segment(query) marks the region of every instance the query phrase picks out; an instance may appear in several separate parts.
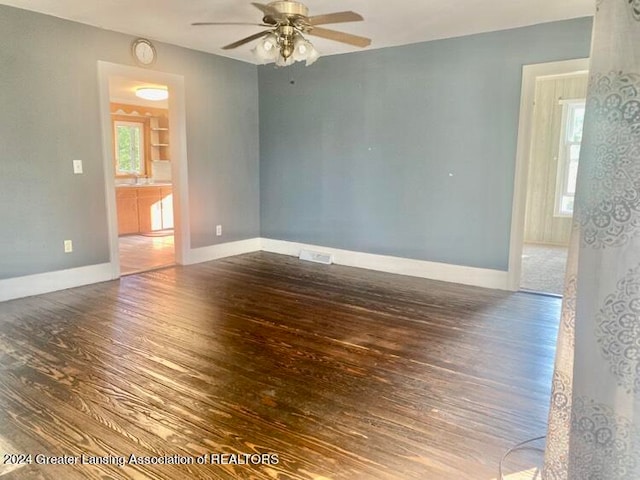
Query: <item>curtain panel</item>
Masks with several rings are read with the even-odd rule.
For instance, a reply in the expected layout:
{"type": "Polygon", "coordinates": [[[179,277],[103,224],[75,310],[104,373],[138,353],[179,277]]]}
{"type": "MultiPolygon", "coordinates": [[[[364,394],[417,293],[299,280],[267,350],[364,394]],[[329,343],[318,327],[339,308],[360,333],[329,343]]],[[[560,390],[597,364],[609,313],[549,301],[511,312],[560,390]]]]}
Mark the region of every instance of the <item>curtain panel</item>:
{"type": "Polygon", "coordinates": [[[598,0],[593,37],[589,86],[577,185],[574,220],[554,372],[543,476],[544,480],[640,480],[640,0],[598,0]]]}

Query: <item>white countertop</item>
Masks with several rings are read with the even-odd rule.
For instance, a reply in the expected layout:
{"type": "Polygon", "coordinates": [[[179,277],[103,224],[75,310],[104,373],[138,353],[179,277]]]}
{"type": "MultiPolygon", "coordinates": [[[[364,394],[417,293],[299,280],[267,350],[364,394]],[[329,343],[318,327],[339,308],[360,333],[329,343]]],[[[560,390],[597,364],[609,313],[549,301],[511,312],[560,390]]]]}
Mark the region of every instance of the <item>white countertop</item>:
{"type": "Polygon", "coordinates": [[[155,187],[163,187],[172,186],[172,183],[168,182],[156,182],[156,183],[134,184],[116,184],[116,188],[131,188],[136,187],[134,188],[155,187]]]}

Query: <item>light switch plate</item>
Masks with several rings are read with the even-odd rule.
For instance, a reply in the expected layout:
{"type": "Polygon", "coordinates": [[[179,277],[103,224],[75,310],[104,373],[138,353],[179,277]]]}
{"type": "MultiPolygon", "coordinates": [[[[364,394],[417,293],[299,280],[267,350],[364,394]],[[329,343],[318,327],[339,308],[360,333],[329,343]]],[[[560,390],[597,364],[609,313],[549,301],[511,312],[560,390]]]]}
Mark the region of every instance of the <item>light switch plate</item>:
{"type": "Polygon", "coordinates": [[[83,169],[82,160],[73,160],[73,170],[74,174],[81,174],[83,173],[83,169]]]}
{"type": "Polygon", "coordinates": [[[217,225],[216,228],[216,234],[217,236],[221,236],[222,234],[222,225],[217,225]]]}

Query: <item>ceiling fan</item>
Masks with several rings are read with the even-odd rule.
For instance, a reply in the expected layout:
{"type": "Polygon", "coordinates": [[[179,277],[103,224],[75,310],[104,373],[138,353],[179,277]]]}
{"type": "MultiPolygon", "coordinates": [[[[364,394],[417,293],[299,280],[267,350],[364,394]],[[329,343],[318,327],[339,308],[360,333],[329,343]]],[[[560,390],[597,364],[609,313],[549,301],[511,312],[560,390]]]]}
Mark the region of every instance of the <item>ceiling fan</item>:
{"type": "Polygon", "coordinates": [[[255,40],[262,39],[252,51],[257,59],[263,63],[274,60],[278,66],[286,66],[298,61],[306,61],[307,66],[312,64],[320,55],[310,42],[305,39],[303,35],[310,35],[335,41],[363,48],[371,44],[371,39],[321,27],[320,25],[361,21],[364,17],[354,12],[348,11],[312,16],[308,16],[308,8],[300,2],[289,0],[279,0],[267,4],[251,3],[263,13],[262,23],[224,22],[200,22],[192,23],[193,26],[222,25],[248,25],[268,27],[268,29],[222,47],[225,50],[233,49],[255,40]]]}

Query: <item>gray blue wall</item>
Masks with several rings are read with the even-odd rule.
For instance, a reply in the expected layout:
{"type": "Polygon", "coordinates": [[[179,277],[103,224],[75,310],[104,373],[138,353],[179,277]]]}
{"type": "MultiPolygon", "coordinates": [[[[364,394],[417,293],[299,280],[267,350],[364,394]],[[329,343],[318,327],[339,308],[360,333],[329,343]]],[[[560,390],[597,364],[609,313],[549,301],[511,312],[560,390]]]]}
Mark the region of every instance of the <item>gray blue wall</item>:
{"type": "Polygon", "coordinates": [[[523,64],[589,57],[592,20],[587,18],[504,31],[324,58],[311,67],[298,66],[279,70],[269,66],[259,67],[260,109],[260,132],[261,236],[338,248],[470,266],[507,270],[522,68],[523,64]]]}
{"type": "MultiPolygon", "coordinates": [[[[353,54],[322,58],[312,67],[276,68],[255,66],[158,42],[158,70],[185,76],[192,247],[260,236],[383,254],[506,270],[522,64],[585,57],[589,54],[591,19],[581,19],[506,31],[353,54]],[[224,237],[215,237],[215,224],[224,224],[224,237]]],[[[133,65],[129,50],[133,37],[0,5],[0,270],[0,279],[101,263],[109,261],[97,79],[97,60],[133,65]],[[74,177],[69,164],[74,157],[84,159],[85,175],[74,177]],[[63,254],[62,241],[69,238],[74,240],[74,254],[63,254]]]]}
{"type": "MultiPolygon", "coordinates": [[[[99,110],[97,60],[133,65],[130,52],[132,37],[5,6],[0,6],[0,279],[108,262],[109,257],[99,110]],[[71,159],[84,159],[84,176],[73,176],[71,159]],[[63,254],[63,239],[73,239],[74,254],[63,254]]],[[[158,63],[152,68],[185,76],[192,247],[199,247],[221,242],[259,236],[259,195],[258,98],[257,71],[255,66],[174,46],[157,43],[158,63]],[[224,224],[224,237],[215,237],[215,224],[224,224]]]]}

